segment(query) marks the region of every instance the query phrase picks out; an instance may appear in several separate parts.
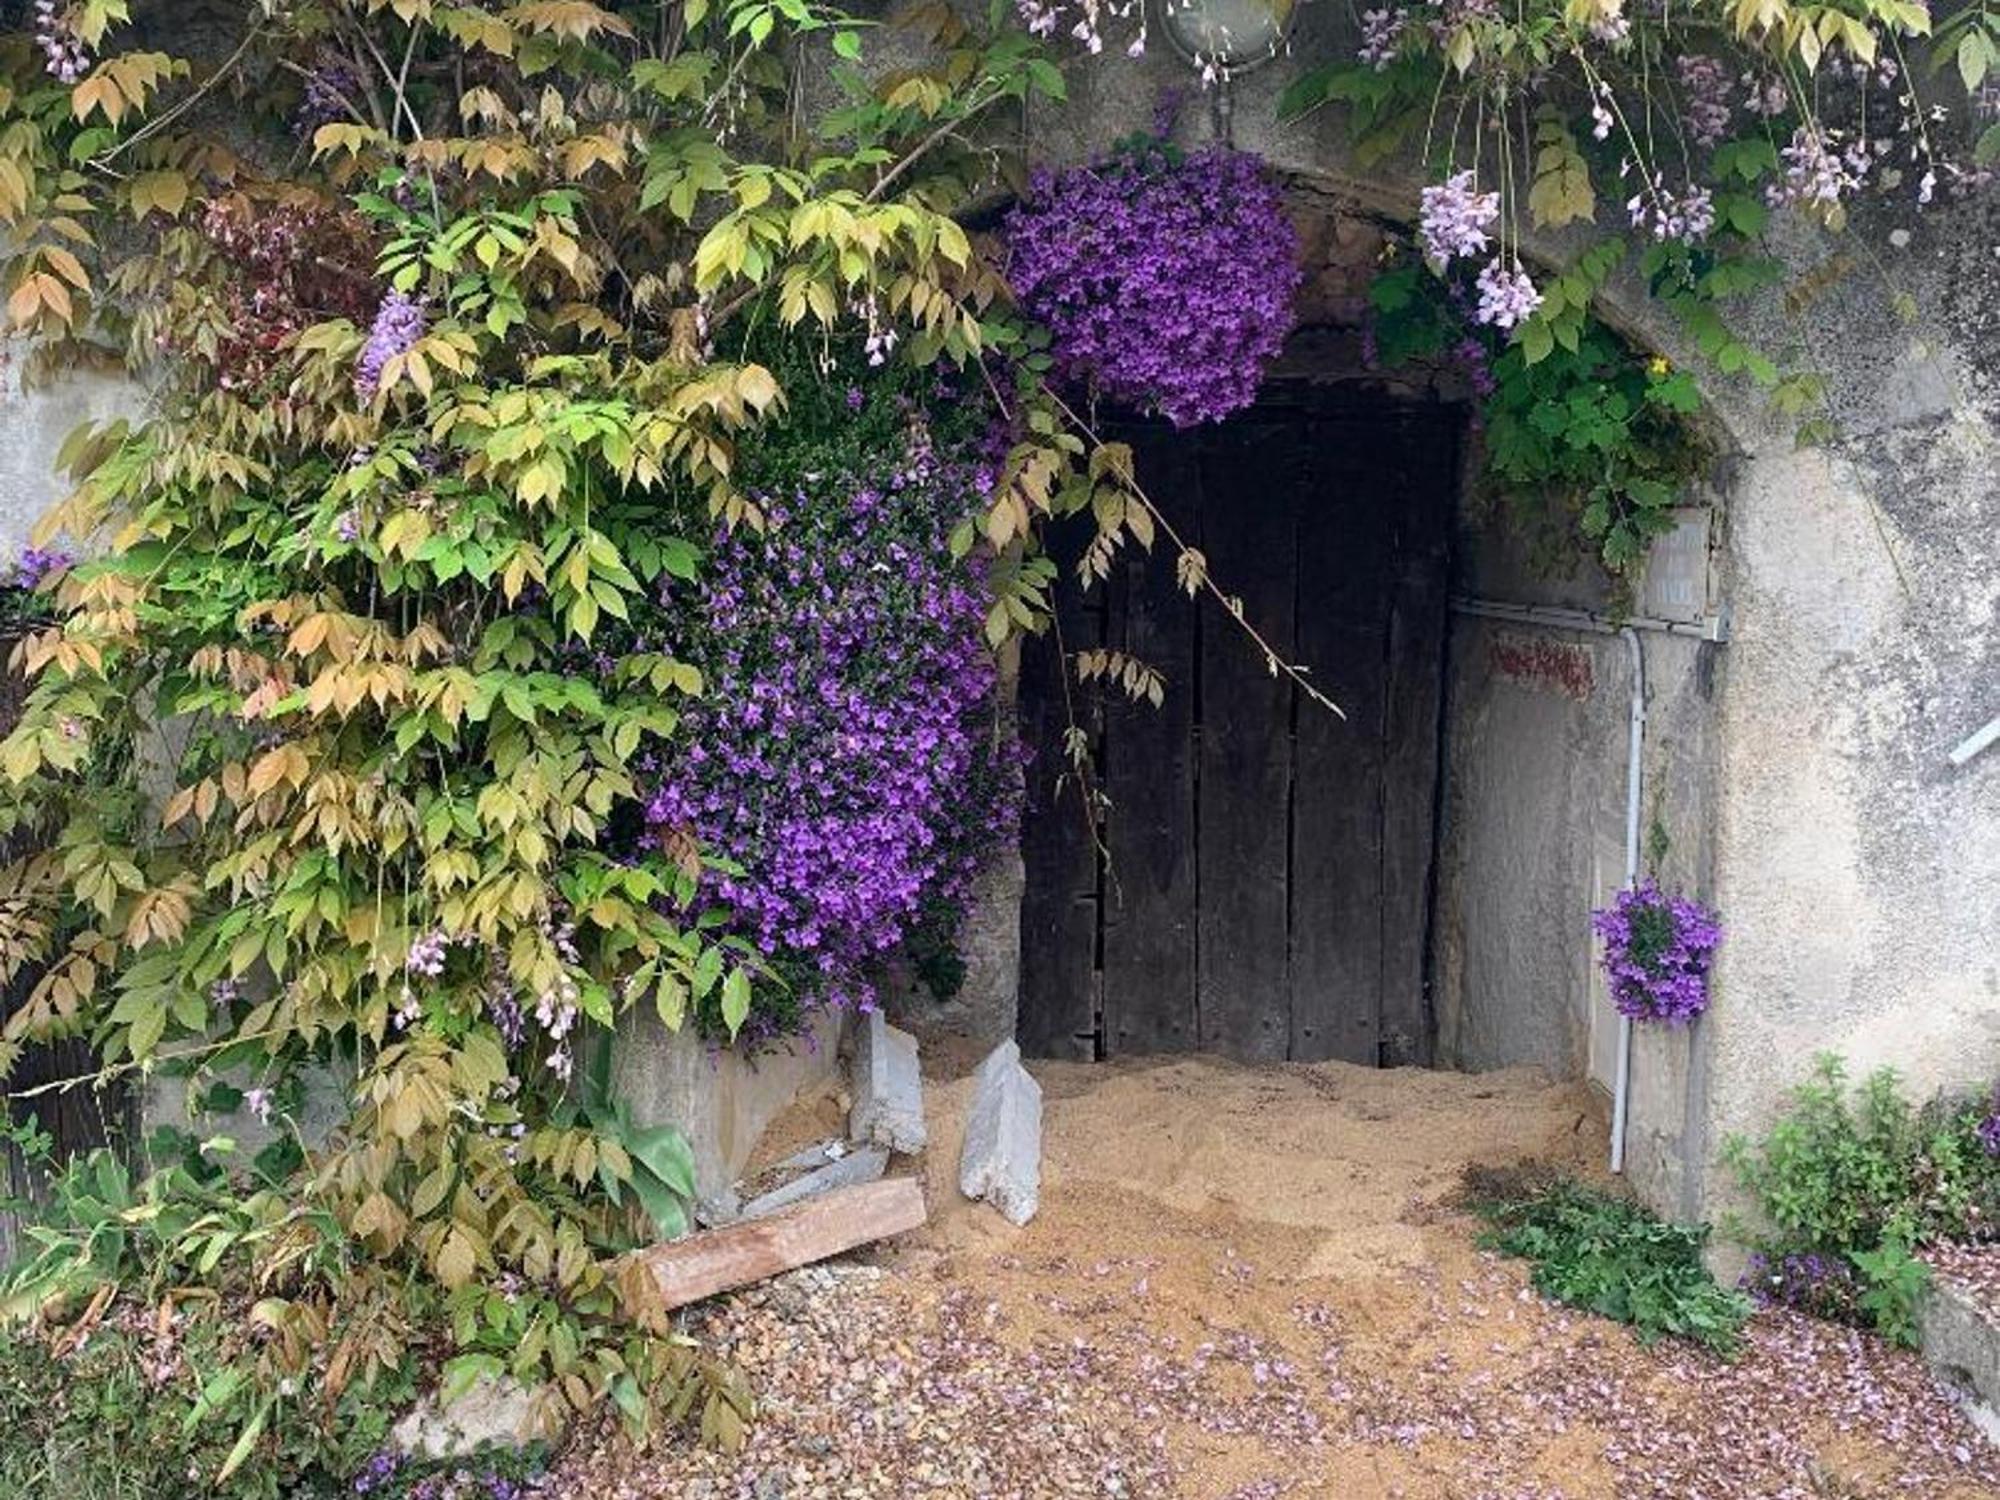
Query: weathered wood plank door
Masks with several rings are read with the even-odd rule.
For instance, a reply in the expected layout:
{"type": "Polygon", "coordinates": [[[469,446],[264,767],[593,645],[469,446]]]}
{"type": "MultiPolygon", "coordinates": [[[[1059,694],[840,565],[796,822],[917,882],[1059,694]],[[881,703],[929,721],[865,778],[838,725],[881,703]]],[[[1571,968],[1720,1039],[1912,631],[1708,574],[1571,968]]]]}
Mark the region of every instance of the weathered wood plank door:
{"type": "Polygon", "coordinates": [[[1179,433],[1150,425],[1131,430],[1142,483],[1277,652],[1310,667],[1345,718],[1312,705],[1209,597],[1192,604],[1177,590],[1170,556],[1123,558],[1111,578],[1082,598],[1070,587],[1057,631],[1028,645],[1022,666],[1022,728],[1033,751],[1023,838],[1026,869],[1020,1040],[1037,1055],[1083,1057],[1202,1050],[1255,1059],[1429,1062],[1431,1034],[1425,991],[1450,515],[1457,468],[1458,420],[1450,408],[1303,388],[1215,428],[1179,433]],[[1166,676],[1161,709],[1064,688],[1058,657],[1102,645],[1141,657],[1166,676]],[[1090,742],[1096,779],[1080,787],[1064,745],[1073,731],[1090,742]]]}

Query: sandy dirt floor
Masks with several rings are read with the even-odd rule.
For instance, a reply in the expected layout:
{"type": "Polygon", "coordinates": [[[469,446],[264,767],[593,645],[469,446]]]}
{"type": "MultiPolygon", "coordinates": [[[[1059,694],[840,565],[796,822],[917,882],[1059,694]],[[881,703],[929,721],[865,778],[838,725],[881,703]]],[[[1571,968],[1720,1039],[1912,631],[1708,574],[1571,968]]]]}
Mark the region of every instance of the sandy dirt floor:
{"type": "MultiPolygon", "coordinates": [[[[1144,1065],[1037,1065],[1045,1093],[1045,1177],[1040,1217],[1019,1231],[956,1194],[955,1175],[970,1078],[929,1080],[930,1146],[921,1161],[933,1217],[928,1230],[858,1257],[794,1274],[696,1312],[690,1328],[746,1367],[765,1406],[747,1450],[733,1457],[680,1446],[637,1455],[616,1441],[582,1444],[567,1457],[556,1492],[582,1500],[833,1500],[883,1496],[1186,1496],[1217,1500],[1595,1500],[1599,1497],[2000,1497],[2000,1457],[1914,1358],[1849,1332],[1774,1311],[1758,1315],[1742,1357],[1730,1364],[1678,1345],[1642,1350],[1623,1327],[1541,1301],[1519,1266],[1476,1249],[1477,1225],[1455,1206],[1464,1168],[1536,1162],[1587,1177],[1597,1171],[1604,1125],[1588,1093],[1523,1072],[1468,1075],[1316,1065],[1250,1069],[1201,1058],[1144,1065]]],[[[842,1100],[830,1094],[803,1101],[766,1141],[766,1159],[840,1131],[842,1100]]],[[[943,1047],[926,1057],[943,1072],[969,1063],[943,1047]]]]}

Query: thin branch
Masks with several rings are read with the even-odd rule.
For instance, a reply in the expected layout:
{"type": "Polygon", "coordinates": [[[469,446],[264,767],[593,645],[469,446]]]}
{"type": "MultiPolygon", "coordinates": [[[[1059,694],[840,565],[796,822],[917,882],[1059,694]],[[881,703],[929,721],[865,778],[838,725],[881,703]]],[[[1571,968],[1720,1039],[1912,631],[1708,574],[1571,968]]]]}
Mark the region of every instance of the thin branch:
{"type": "Polygon", "coordinates": [[[159,133],[196,106],[236,68],[253,45],[264,33],[260,24],[252,28],[235,50],[210,77],[197,87],[184,99],[93,161],[93,165],[108,170],[111,163],[130,148],[159,133]]]}
{"type": "MultiPolygon", "coordinates": [[[[1224,592],[1210,573],[1204,555],[1200,585],[1213,595],[1227,613],[1265,655],[1268,670],[1287,677],[1314,702],[1344,719],[1346,715],[1336,703],[1308,679],[1308,669],[1285,660],[1267,638],[1244,617],[1240,600],[1224,592]]],[[[1201,554],[1186,542],[1139,485],[1135,474],[1126,482],[1127,492],[1144,506],[1158,528],[1183,556],[1201,554]]],[[[1104,447],[1103,441],[1087,422],[1054,391],[1046,393],[1075,429],[1093,444],[1104,447]]]]}

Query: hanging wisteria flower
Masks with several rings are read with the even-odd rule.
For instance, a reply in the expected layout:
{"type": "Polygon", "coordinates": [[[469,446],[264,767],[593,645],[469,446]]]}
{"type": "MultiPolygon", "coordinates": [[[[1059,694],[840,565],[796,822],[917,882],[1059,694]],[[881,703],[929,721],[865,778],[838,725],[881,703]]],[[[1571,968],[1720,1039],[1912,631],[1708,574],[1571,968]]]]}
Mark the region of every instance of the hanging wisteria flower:
{"type": "Polygon", "coordinates": [[[1425,258],[1434,270],[1442,270],[1453,258],[1475,256],[1487,250],[1492,242],[1488,233],[1500,215],[1500,195],[1496,192],[1477,192],[1474,172],[1468,168],[1449,177],[1446,182],[1424,188],[1420,196],[1419,238],[1425,258]]]}
{"type": "Polygon", "coordinates": [[[1732,125],[1731,80],[1728,68],[1717,57],[1701,54],[1685,54],[1677,59],[1677,71],[1682,92],[1681,115],[1694,142],[1701,147],[1714,147],[1726,137],[1732,125]]]}
{"type": "Polygon", "coordinates": [[[1219,145],[1185,157],[1158,142],[1146,142],[1097,165],[1035,176],[1028,199],[1007,217],[1007,272],[1026,312],[1048,327],[1061,376],[1088,382],[1106,398],[1157,411],[1179,427],[1218,419],[1251,404],[1266,368],[1294,324],[1293,298],[1302,277],[1296,261],[1296,234],[1280,193],[1254,157],[1219,145]]]}
{"type": "Polygon", "coordinates": [[[1611,906],[1592,912],[1592,926],[1604,942],[1603,965],[1613,1003],[1621,1013],[1634,1019],[1683,1024],[1702,1014],[1709,1004],[1708,976],[1722,932],[1714,913],[1688,897],[1666,894],[1650,879],[1621,892],[1611,906]]]}
{"type": "Polygon", "coordinates": [[[1509,331],[1533,315],[1542,303],[1542,297],[1518,262],[1514,262],[1511,270],[1504,269],[1497,258],[1483,266],[1476,279],[1478,300],[1474,315],[1477,322],[1509,331]]]}
{"type": "Polygon", "coordinates": [[[44,55],[46,71],[59,82],[67,85],[79,82],[89,70],[93,61],[91,51],[74,29],[72,17],[53,0],[34,0],[35,40],[44,55]]]}
{"type": "Polygon", "coordinates": [[[1392,10],[1387,8],[1365,10],[1361,16],[1361,44],[1357,52],[1357,60],[1377,71],[1386,70],[1396,56],[1409,21],[1409,10],[1405,7],[1399,6],[1392,10]]]}
{"type": "Polygon", "coordinates": [[[1857,140],[1840,149],[1835,133],[1801,125],[1780,152],[1785,167],[1783,181],[1767,186],[1766,196],[1773,205],[1794,204],[1824,213],[1838,207],[1843,197],[1861,186],[1872,164],[1867,148],[1857,140]]]}
{"type": "Polygon", "coordinates": [[[383,299],[377,311],[366,342],[356,364],[355,389],[364,400],[372,400],[378,391],[383,370],[390,359],[406,352],[422,337],[427,322],[423,302],[392,289],[383,299]]]}
{"type": "Polygon", "coordinates": [[[1657,240],[1671,240],[1691,245],[1703,241],[1713,229],[1716,219],[1712,195],[1708,188],[1691,184],[1683,191],[1677,193],[1666,185],[1663,174],[1657,174],[1626,204],[1632,226],[1650,233],[1657,240]]]}
{"type": "Polygon", "coordinates": [[[321,125],[353,119],[354,102],[361,96],[363,85],[351,62],[331,50],[323,53],[303,75],[301,101],[292,124],[298,135],[309,138],[321,125]]]}

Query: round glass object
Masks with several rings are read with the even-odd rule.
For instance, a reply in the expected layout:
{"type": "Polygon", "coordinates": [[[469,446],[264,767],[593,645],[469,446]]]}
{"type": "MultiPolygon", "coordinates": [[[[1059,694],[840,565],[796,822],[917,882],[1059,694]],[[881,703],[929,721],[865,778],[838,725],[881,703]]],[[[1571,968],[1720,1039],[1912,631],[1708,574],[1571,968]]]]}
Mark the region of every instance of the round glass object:
{"type": "Polygon", "coordinates": [[[1240,72],[1275,57],[1283,48],[1295,16],[1296,0],[1160,0],[1159,11],[1162,25],[1175,48],[1197,66],[1219,68],[1227,72],[1240,72]]]}

